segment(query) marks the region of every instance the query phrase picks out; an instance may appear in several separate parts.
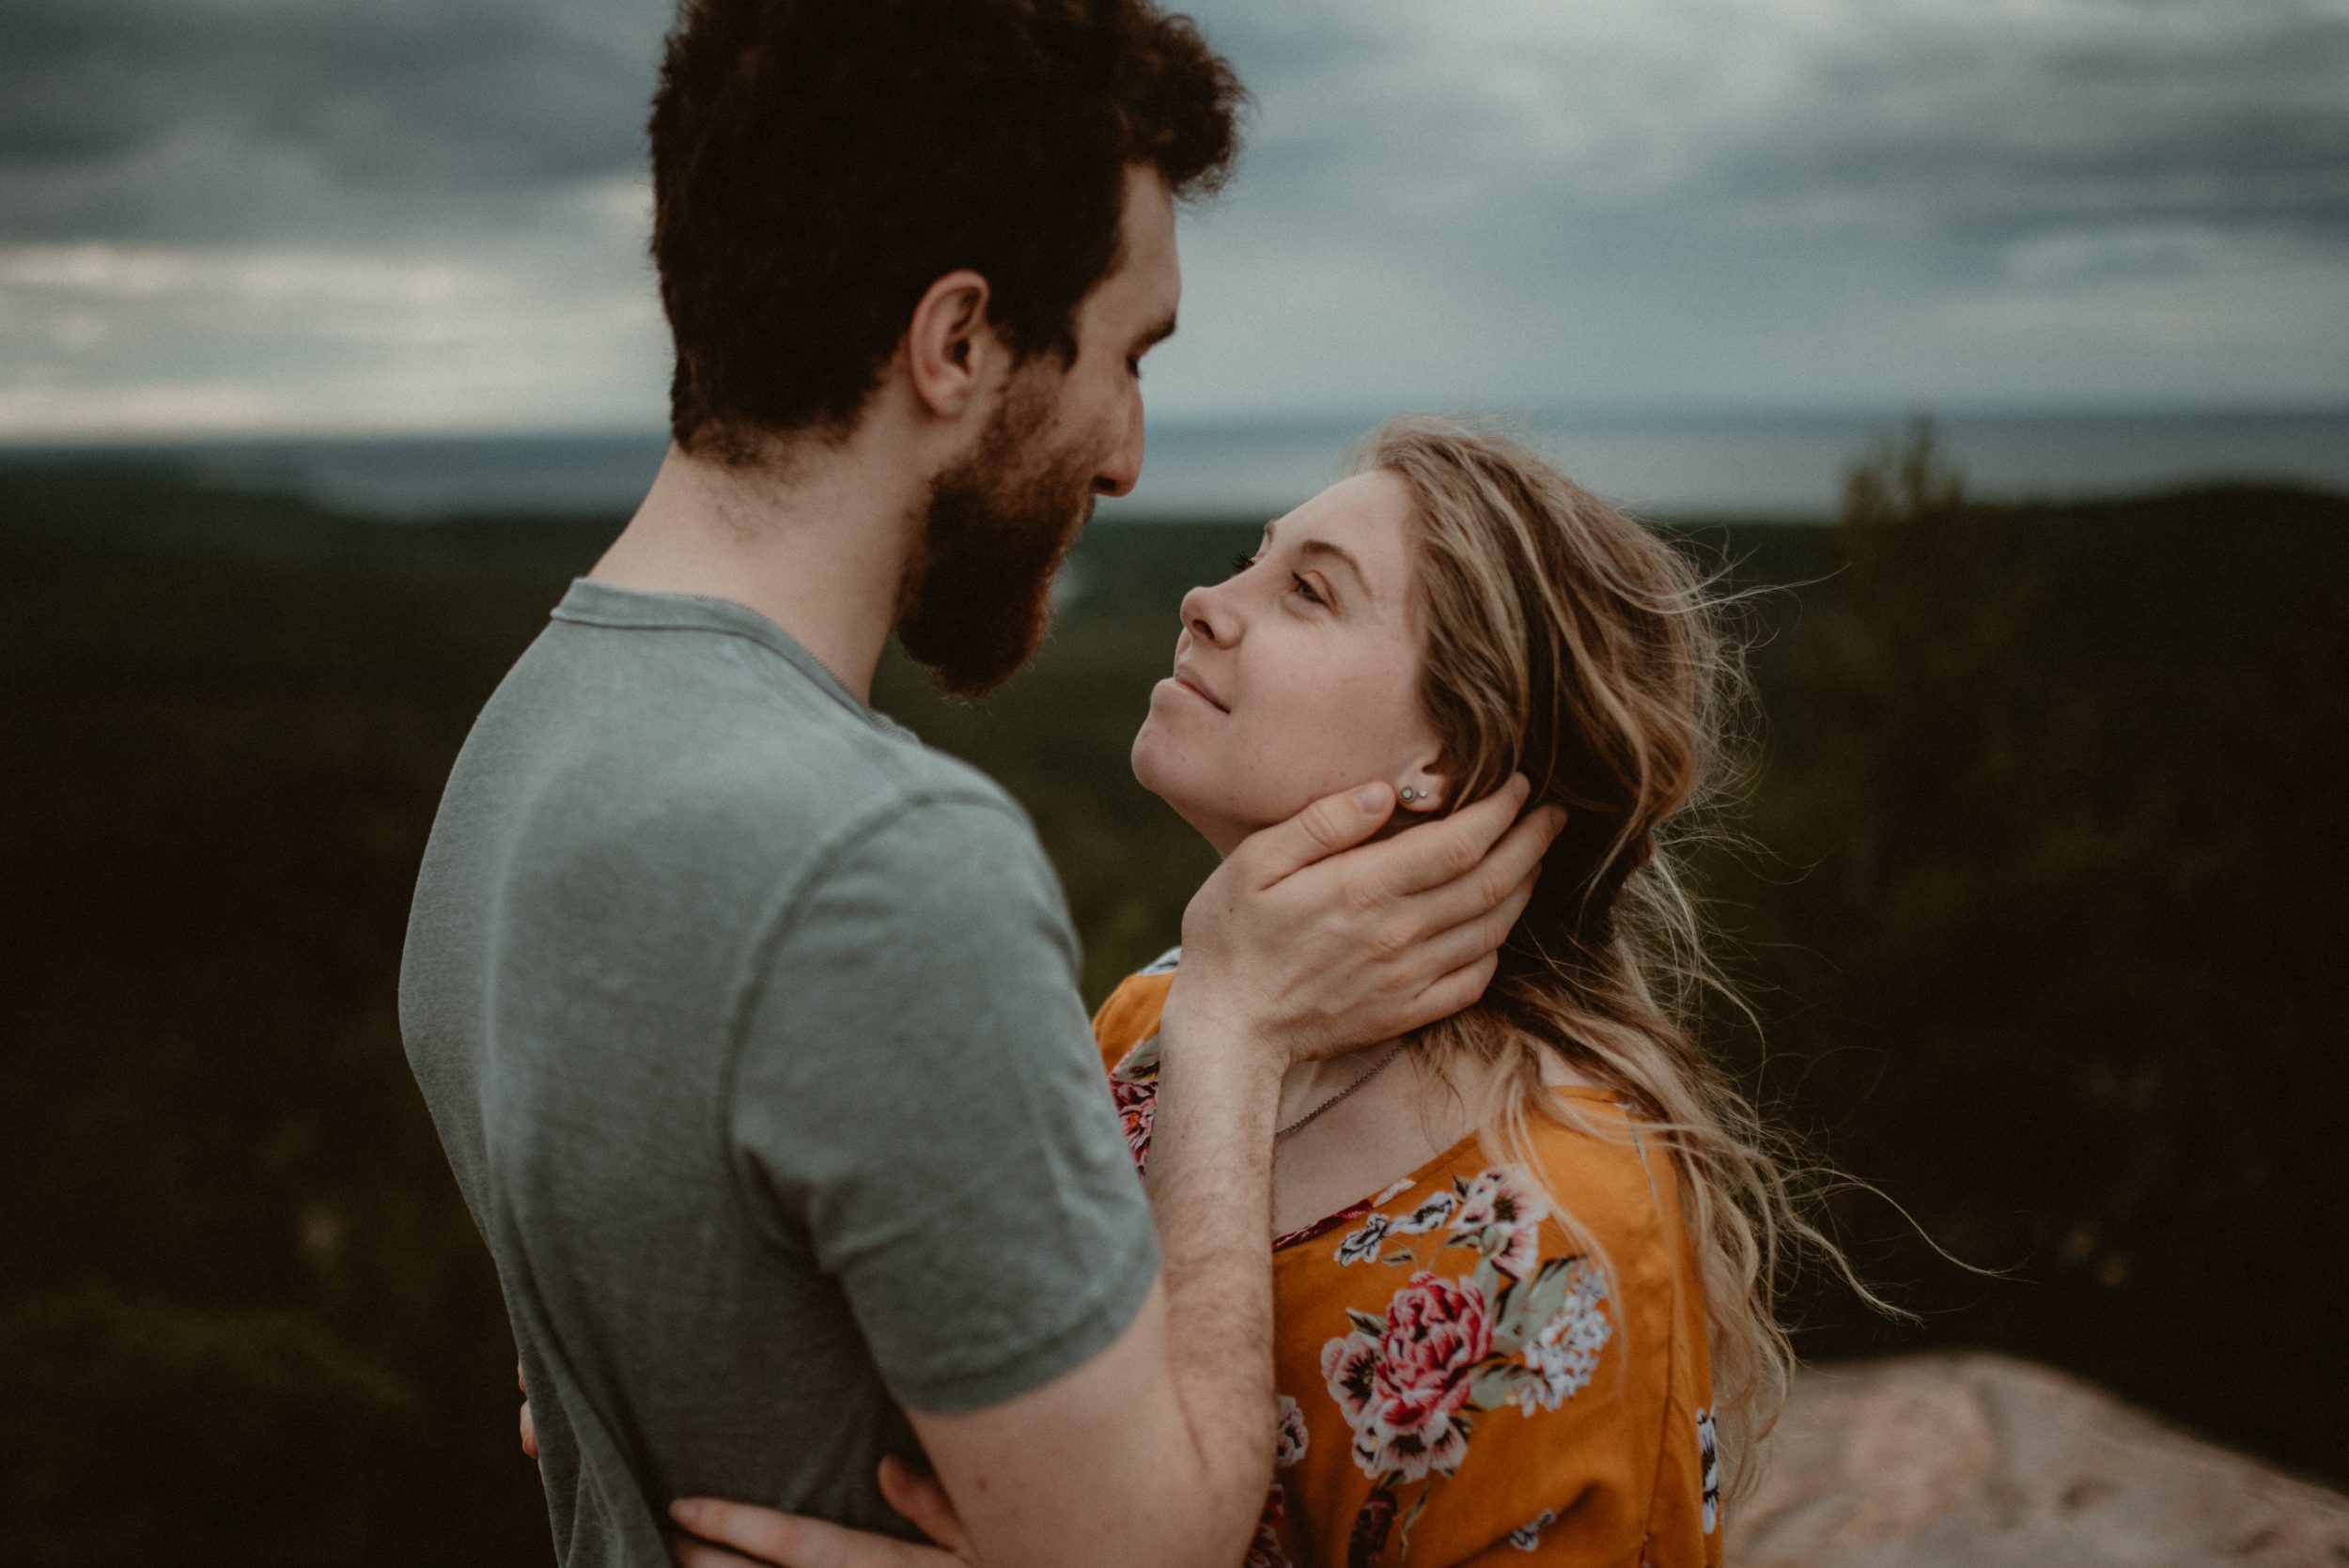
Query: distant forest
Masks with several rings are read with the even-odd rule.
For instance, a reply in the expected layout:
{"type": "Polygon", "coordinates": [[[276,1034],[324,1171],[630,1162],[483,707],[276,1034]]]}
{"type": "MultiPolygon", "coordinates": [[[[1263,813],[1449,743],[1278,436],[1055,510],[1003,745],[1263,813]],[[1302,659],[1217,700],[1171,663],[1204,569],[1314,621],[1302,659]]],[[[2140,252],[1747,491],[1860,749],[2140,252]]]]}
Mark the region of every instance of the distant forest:
{"type": "MultiPolygon", "coordinates": [[[[1743,598],[1756,687],[1749,784],[1701,862],[1702,884],[1761,1029],[1723,1009],[1711,1041],[1787,1120],[1988,1279],[1938,1259],[1882,1197],[1843,1191],[1833,1219],[1916,1327],[1874,1321],[1821,1281],[1788,1281],[1811,1358],[1983,1345],[2063,1366],[2211,1436],[2339,1483],[2349,1481],[2341,1285],[2349,1225],[2335,1162],[2349,1105],[2343,781],[2349,778],[2349,499],[2285,489],[2214,489],[2063,506],[1971,504],[1916,443],[1863,466],[1832,525],[1687,524],[1672,532],[1743,598]]],[[[445,774],[475,712],[617,519],[385,523],[325,513],[292,497],[208,490],[166,471],[0,474],[0,855],[8,957],[0,1025],[0,1561],[48,1568],[179,1562],[515,1565],[546,1555],[546,1516],[514,1435],[513,1354],[494,1281],[408,1074],[396,1028],[395,980],[410,889],[445,774]]],[[[894,659],[879,679],[879,706],[1003,781],[1028,807],[1063,876],[1085,943],[1088,1001],[1171,940],[1208,854],[1127,771],[1130,734],[1170,657],[1178,595],[1253,541],[1252,523],[1100,525],[1081,544],[1073,597],[1036,666],[982,710],[946,703],[894,659]]]]}

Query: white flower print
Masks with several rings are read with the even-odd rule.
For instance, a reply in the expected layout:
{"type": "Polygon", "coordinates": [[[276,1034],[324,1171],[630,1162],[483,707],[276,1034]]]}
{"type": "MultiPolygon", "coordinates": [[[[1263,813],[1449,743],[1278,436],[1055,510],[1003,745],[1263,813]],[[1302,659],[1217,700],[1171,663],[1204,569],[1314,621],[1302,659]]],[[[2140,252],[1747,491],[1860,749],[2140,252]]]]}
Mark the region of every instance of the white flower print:
{"type": "Polygon", "coordinates": [[[1385,1242],[1394,1224],[1394,1217],[1374,1213],[1367,1217],[1362,1226],[1342,1237],[1333,1255],[1339,1265],[1377,1262],[1385,1242]]]}
{"type": "Polygon", "coordinates": [[[1545,1509],[1534,1517],[1510,1532],[1506,1539],[1510,1545],[1521,1551],[1532,1552],[1538,1548],[1541,1530],[1555,1523],[1557,1516],[1553,1510],[1545,1509]]]}
{"type": "MultiPolygon", "coordinates": [[[[1362,1229],[1348,1231],[1336,1246],[1338,1263],[1377,1263],[1386,1248],[1386,1237],[1413,1237],[1439,1228],[1462,1202],[1456,1192],[1431,1192],[1427,1200],[1408,1214],[1373,1214],[1362,1219],[1362,1229]]],[[[1410,1257],[1407,1249],[1398,1249],[1394,1259],[1399,1262],[1410,1257]]],[[[1394,1196],[1392,1187],[1379,1201],[1394,1196]]]]}
{"type": "Polygon", "coordinates": [[[1524,1346],[1523,1360],[1537,1375],[1518,1387],[1514,1396],[1522,1413],[1530,1416],[1539,1409],[1553,1410],[1590,1383],[1601,1351],[1611,1336],[1611,1326],[1600,1306],[1607,1294],[1603,1278],[1595,1270],[1585,1266],[1577,1267],[1565,1296],[1556,1312],[1524,1346]]]}
{"type": "Polygon", "coordinates": [[[1425,1234],[1442,1226],[1459,1204],[1456,1193],[1439,1190],[1402,1217],[1374,1213],[1366,1217],[1362,1227],[1343,1236],[1334,1256],[1341,1265],[1379,1262],[1384,1244],[1390,1236],[1425,1234]]]}
{"type": "Polygon", "coordinates": [[[1437,1229],[1452,1217],[1460,1203],[1455,1193],[1439,1191],[1433,1194],[1411,1211],[1396,1220],[1392,1228],[1395,1234],[1422,1234],[1437,1229]]]}
{"type": "Polygon", "coordinates": [[[1709,1408],[1700,1408],[1695,1416],[1702,1471],[1703,1505],[1702,1520],[1704,1533],[1711,1534],[1718,1526],[1719,1498],[1719,1449],[1714,1416],[1709,1408]]]}
{"type": "Polygon", "coordinates": [[[1275,1465],[1277,1468],[1292,1467],[1302,1460],[1309,1447],[1309,1433],[1299,1403],[1289,1395],[1282,1394],[1278,1396],[1275,1465]]]}
{"type": "Polygon", "coordinates": [[[1452,1239],[1475,1246],[1501,1270],[1518,1278],[1530,1273],[1539,1261],[1538,1226],[1548,1211],[1537,1189],[1502,1168],[1484,1172],[1460,1188],[1457,1207],[1452,1218],[1452,1239]]]}
{"type": "Polygon", "coordinates": [[[1399,1179],[1384,1189],[1371,1200],[1371,1206],[1375,1207],[1381,1206],[1410,1188],[1414,1182],[1414,1178],[1408,1175],[1399,1179]]]}

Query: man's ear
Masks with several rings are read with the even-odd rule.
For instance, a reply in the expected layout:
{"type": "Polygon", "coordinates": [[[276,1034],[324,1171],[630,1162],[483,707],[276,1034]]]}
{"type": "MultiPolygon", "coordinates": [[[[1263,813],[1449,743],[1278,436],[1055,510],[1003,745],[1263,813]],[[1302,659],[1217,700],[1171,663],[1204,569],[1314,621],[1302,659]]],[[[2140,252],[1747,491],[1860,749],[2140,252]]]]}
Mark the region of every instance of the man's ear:
{"type": "Polygon", "coordinates": [[[941,419],[958,420],[1001,368],[997,362],[1007,357],[988,316],[990,288],[984,275],[967,268],[942,274],[929,286],[912,312],[902,349],[912,392],[925,407],[941,419]]]}

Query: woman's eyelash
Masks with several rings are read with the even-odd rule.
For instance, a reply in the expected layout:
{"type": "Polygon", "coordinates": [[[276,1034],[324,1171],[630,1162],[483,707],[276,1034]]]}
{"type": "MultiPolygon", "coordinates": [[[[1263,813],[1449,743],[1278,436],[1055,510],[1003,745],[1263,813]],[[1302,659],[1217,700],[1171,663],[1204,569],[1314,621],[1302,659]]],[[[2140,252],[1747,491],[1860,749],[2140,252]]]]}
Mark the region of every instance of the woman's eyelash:
{"type": "MultiPolygon", "coordinates": [[[[1292,572],[1291,579],[1294,589],[1309,602],[1318,605],[1326,602],[1322,597],[1301,574],[1292,572]]],[[[1233,569],[1236,574],[1247,571],[1256,564],[1258,557],[1241,553],[1233,559],[1233,569]]]]}

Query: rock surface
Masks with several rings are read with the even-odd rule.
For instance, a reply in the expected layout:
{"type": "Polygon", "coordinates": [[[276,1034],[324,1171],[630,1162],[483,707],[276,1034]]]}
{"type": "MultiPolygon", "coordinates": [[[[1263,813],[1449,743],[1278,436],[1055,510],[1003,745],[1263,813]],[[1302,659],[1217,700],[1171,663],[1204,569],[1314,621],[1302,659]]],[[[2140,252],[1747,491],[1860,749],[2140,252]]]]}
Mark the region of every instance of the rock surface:
{"type": "Polygon", "coordinates": [[[2061,1373],[2000,1357],[1968,1354],[1805,1370],[1780,1422],[1760,1492],[1732,1512],[1726,1559],[1732,1568],[2167,1568],[2220,1564],[2260,1568],[2349,1568],[2349,1498],[2283,1475],[2261,1463],[2186,1435],[2061,1373]]]}

